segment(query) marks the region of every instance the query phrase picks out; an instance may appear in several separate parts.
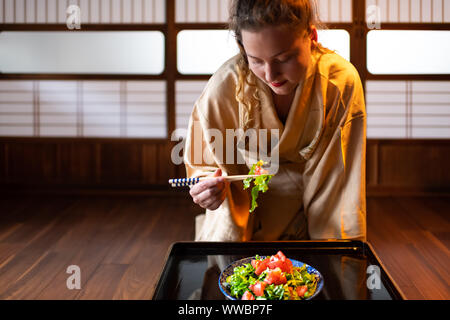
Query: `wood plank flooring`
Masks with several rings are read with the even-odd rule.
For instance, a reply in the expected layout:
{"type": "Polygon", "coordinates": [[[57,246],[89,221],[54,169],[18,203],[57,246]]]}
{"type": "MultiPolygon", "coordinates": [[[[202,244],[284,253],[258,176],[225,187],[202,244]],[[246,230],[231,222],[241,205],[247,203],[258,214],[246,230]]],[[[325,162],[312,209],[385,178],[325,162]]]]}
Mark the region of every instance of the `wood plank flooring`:
{"type": "MultiPolygon", "coordinates": [[[[193,204],[188,197],[172,196],[144,197],[140,196],[10,196],[0,198],[0,299],[150,299],[170,245],[174,241],[194,240],[194,216],[203,211],[193,204]],[[66,286],[67,275],[66,270],[69,265],[78,265],[82,271],[81,278],[81,290],[68,290],[66,286]]],[[[368,217],[368,239],[390,274],[408,299],[450,299],[450,197],[376,197],[367,199],[368,217]]]]}

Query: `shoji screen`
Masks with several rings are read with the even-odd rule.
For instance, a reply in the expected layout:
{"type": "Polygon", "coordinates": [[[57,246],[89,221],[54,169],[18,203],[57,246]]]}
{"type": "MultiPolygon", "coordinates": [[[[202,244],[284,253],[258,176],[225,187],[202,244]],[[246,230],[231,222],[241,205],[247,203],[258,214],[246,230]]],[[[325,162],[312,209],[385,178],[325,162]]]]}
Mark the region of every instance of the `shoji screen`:
{"type": "Polygon", "coordinates": [[[40,23],[65,24],[67,19],[66,10],[71,4],[80,6],[81,20],[81,24],[106,24],[160,23],[165,23],[165,0],[0,0],[0,23],[28,23],[33,24],[40,23]]]}
{"type": "Polygon", "coordinates": [[[163,138],[167,137],[166,103],[165,81],[0,81],[0,136],[61,137],[142,137],[163,138]]]}
{"type": "Polygon", "coordinates": [[[446,30],[443,23],[450,23],[450,0],[366,0],[366,5],[378,8],[380,23],[380,30],[369,31],[367,39],[367,61],[368,71],[372,72],[381,78],[385,75],[401,77],[406,80],[370,80],[366,82],[366,100],[368,117],[367,134],[368,138],[432,139],[450,139],[450,81],[445,80],[449,73],[450,67],[448,57],[450,30],[446,30]],[[436,75],[434,80],[420,80],[431,75],[436,75]],[[390,30],[386,31],[384,24],[388,24],[390,30]]]}
{"type": "MultiPolygon", "coordinates": [[[[162,139],[167,138],[167,83],[163,80],[150,80],[140,81],[119,80],[115,81],[101,80],[95,81],[85,80],[1,80],[0,85],[0,136],[15,137],[90,137],[145,138],[162,139]]],[[[123,41],[140,32],[120,31],[115,32],[94,31],[75,33],[59,28],[58,31],[20,32],[34,38],[23,45],[18,40],[19,33],[5,31],[14,41],[0,37],[0,69],[3,73],[26,74],[52,74],[79,74],[82,79],[84,74],[100,74],[99,79],[105,74],[160,74],[164,65],[164,39],[156,45],[147,39],[140,39],[136,42],[146,41],[144,46],[129,47],[123,41]],[[83,35],[89,34],[89,39],[97,35],[103,41],[108,34],[128,37],[122,39],[112,38],[113,44],[122,43],[123,53],[104,42],[101,49],[91,53],[83,49],[83,35]],[[51,36],[52,52],[47,48],[40,47],[36,67],[24,70],[17,68],[26,64],[15,64],[10,71],[6,64],[10,57],[14,63],[21,59],[33,60],[33,43],[42,44],[45,39],[44,35],[51,36]],[[149,68],[144,68],[145,62],[159,60],[159,69],[155,73],[149,68]],[[82,41],[71,47],[71,38],[65,35],[77,36],[82,41]],[[144,59],[132,69],[130,63],[134,57],[144,59]],[[48,61],[49,68],[43,70],[38,61],[48,61]],[[116,68],[97,68],[109,63],[116,68]],[[65,38],[58,41],[57,34],[65,38]],[[156,60],[154,50],[159,50],[156,60]],[[27,50],[19,51],[20,45],[27,50]],[[123,61],[117,62],[113,62],[121,57],[123,61]]],[[[81,27],[91,24],[104,25],[106,31],[109,24],[123,25],[138,24],[164,24],[166,20],[166,0],[0,0],[0,24],[24,24],[27,31],[27,25],[60,24],[65,27],[67,15],[66,10],[71,5],[79,5],[81,16],[81,27]]],[[[96,44],[101,43],[93,38],[89,42],[96,44]]],[[[90,48],[96,50],[94,44],[90,48]]]]}

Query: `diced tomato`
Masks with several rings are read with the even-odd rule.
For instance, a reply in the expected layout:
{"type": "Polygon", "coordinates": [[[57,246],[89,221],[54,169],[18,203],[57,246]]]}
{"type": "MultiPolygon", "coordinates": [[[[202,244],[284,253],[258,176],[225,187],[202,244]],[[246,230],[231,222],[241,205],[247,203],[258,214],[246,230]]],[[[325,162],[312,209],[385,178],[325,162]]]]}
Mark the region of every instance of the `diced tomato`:
{"type": "Polygon", "coordinates": [[[280,284],[285,284],[287,281],[285,274],[283,273],[282,272],[280,268],[275,268],[277,269],[270,270],[267,275],[264,281],[265,282],[270,285],[271,284],[279,285],[280,284]]]}
{"type": "Polygon", "coordinates": [[[252,263],[252,265],[255,269],[255,274],[259,276],[261,273],[267,269],[269,261],[269,258],[265,258],[267,259],[261,260],[253,260],[252,263]],[[254,261],[256,262],[254,264],[253,262],[254,261]]]}
{"type": "Polygon", "coordinates": [[[282,272],[292,273],[293,272],[293,268],[292,261],[283,256],[283,257],[280,258],[279,256],[272,256],[268,265],[269,268],[271,269],[280,268],[282,272]]]}
{"type": "Polygon", "coordinates": [[[292,274],[293,272],[293,265],[291,260],[290,259],[286,259],[285,264],[285,272],[290,273],[292,274]]]}
{"type": "Polygon", "coordinates": [[[285,263],[283,261],[279,260],[274,260],[276,261],[271,261],[268,263],[268,267],[271,269],[279,268],[283,271],[285,272],[286,271],[285,268],[285,263]]]}
{"type": "Polygon", "coordinates": [[[257,296],[262,296],[264,295],[264,291],[266,286],[266,283],[258,281],[253,285],[250,285],[249,287],[253,293],[257,296]]]}
{"type": "Polygon", "coordinates": [[[287,280],[285,273],[283,273],[285,272],[281,273],[279,279],[279,283],[276,284],[284,284],[288,281],[287,280]]]}
{"type": "Polygon", "coordinates": [[[270,285],[271,284],[275,283],[278,279],[280,274],[273,270],[272,270],[270,271],[269,271],[264,281],[265,282],[270,285]]]}
{"type": "Polygon", "coordinates": [[[296,287],[296,290],[299,297],[303,297],[306,292],[307,292],[308,288],[305,284],[304,286],[302,286],[296,287]]]}
{"type": "Polygon", "coordinates": [[[260,166],[256,166],[254,172],[255,175],[261,175],[261,167],[260,166]]]}
{"type": "Polygon", "coordinates": [[[241,299],[242,300],[255,300],[255,298],[251,292],[247,290],[248,291],[245,291],[241,299]]]}
{"type": "Polygon", "coordinates": [[[276,255],[281,261],[285,261],[286,260],[286,256],[280,251],[278,251],[276,255]]]}

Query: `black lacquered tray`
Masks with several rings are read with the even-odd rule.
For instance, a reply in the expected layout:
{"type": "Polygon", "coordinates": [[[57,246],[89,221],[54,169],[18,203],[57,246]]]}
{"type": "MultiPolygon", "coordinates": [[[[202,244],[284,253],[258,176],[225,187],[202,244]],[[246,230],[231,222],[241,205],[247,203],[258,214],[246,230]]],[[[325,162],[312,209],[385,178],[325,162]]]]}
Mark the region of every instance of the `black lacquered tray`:
{"type": "Polygon", "coordinates": [[[300,241],[278,242],[177,242],[172,245],[167,255],[164,268],[161,273],[153,295],[153,300],[220,300],[225,299],[218,287],[218,279],[221,271],[233,261],[256,255],[273,255],[279,250],[283,251],[287,257],[304,262],[319,270],[325,280],[323,290],[314,298],[318,300],[393,300],[404,299],[404,296],[388,274],[369,244],[365,242],[357,241],[336,240],[338,241],[300,241]]]}

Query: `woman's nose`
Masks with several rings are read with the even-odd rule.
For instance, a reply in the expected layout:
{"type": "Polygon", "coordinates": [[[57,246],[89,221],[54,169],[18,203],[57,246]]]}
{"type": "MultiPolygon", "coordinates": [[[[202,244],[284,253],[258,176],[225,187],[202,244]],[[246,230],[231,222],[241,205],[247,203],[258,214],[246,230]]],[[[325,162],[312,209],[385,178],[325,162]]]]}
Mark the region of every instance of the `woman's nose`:
{"type": "Polygon", "coordinates": [[[265,73],[265,77],[267,82],[270,83],[275,81],[279,73],[277,69],[274,65],[268,64],[266,64],[265,73]]]}

